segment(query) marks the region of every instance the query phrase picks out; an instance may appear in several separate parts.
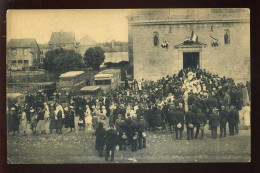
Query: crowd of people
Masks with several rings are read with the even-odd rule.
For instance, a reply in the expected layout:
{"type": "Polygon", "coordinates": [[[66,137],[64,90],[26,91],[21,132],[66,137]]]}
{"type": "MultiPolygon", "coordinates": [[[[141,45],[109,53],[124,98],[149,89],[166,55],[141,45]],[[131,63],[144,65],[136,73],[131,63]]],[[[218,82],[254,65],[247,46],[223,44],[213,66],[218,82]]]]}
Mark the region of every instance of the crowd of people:
{"type": "Polygon", "coordinates": [[[229,135],[239,134],[239,123],[246,129],[250,128],[250,82],[245,85],[241,83],[236,85],[233,79],[219,76],[200,69],[185,69],[180,71],[177,75],[167,76],[157,81],[138,81],[134,80],[130,85],[126,79],[124,86],[108,94],[100,96],[86,98],[82,95],[75,95],[68,98],[66,103],[60,103],[59,99],[50,100],[46,101],[43,91],[33,95],[30,94],[26,96],[26,102],[22,106],[16,103],[8,106],[8,132],[13,134],[21,132],[26,136],[28,125],[34,134],[59,133],[68,133],[78,131],[91,131],[96,137],[96,148],[99,152],[99,156],[103,157],[103,151],[105,148],[105,160],[110,156],[113,161],[115,149],[125,150],[129,144],[133,152],[146,147],[146,130],[152,131],[157,130],[175,132],[175,140],[181,140],[183,136],[184,126],[187,132],[187,140],[197,139],[200,132],[200,139],[204,139],[204,128],[207,123],[213,139],[217,139],[218,128],[219,126],[219,137],[226,137],[226,127],[228,123],[229,135]]]}

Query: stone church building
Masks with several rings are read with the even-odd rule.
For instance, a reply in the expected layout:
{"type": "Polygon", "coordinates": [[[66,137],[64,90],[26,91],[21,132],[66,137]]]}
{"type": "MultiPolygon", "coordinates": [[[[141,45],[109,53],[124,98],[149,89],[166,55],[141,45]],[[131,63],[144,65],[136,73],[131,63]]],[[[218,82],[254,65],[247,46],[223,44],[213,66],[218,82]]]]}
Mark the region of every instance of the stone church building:
{"type": "Polygon", "coordinates": [[[127,18],[128,22],[129,56],[130,65],[133,65],[133,74],[135,79],[156,80],[169,75],[177,74],[183,68],[198,68],[205,69],[214,74],[234,78],[235,82],[244,82],[250,80],[250,13],[249,9],[144,9],[134,10],[127,18]]]}

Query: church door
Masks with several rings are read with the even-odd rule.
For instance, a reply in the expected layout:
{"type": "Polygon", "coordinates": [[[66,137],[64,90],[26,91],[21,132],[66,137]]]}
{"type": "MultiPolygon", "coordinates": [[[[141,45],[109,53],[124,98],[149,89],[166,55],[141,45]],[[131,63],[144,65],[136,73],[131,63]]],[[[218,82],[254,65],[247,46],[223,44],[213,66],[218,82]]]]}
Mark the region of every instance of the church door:
{"type": "Polygon", "coordinates": [[[183,52],[183,66],[184,70],[186,68],[195,68],[195,69],[199,68],[199,56],[200,58],[199,52],[183,52]]]}

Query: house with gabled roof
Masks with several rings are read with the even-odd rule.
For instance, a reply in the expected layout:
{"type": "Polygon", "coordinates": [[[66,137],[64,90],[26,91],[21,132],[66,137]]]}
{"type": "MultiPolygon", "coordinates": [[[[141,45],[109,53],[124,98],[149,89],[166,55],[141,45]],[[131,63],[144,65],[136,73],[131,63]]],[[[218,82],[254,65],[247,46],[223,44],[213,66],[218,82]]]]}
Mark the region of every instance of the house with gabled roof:
{"type": "Polygon", "coordinates": [[[7,61],[8,69],[13,70],[19,70],[26,69],[32,67],[37,68],[40,63],[40,50],[37,42],[35,38],[27,38],[23,39],[11,39],[7,44],[7,61]]]}
{"type": "Polygon", "coordinates": [[[59,32],[52,32],[51,37],[48,43],[48,48],[51,49],[61,48],[66,49],[76,50],[77,48],[75,36],[75,33],[73,32],[63,32],[62,30],[59,32]]]}

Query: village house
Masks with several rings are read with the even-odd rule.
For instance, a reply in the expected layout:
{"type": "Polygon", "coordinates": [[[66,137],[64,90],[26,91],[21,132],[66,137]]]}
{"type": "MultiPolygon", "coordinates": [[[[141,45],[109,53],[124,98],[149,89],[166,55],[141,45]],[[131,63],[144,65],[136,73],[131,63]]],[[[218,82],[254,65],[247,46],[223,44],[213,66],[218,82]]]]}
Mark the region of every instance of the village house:
{"type": "Polygon", "coordinates": [[[37,68],[40,63],[40,51],[39,47],[35,38],[27,38],[25,39],[11,39],[7,44],[7,55],[8,69],[11,70],[20,70],[32,68],[37,68]]]}
{"type": "Polygon", "coordinates": [[[82,56],[83,58],[84,56],[84,55],[87,49],[89,49],[91,47],[95,47],[96,45],[96,41],[92,38],[89,36],[87,35],[85,36],[79,40],[79,46],[78,51],[82,56]]]}
{"type": "Polygon", "coordinates": [[[62,30],[59,32],[52,32],[51,37],[48,43],[48,48],[51,49],[62,48],[64,49],[77,50],[77,45],[75,37],[75,33],[73,32],[63,32],[62,30]]]}

